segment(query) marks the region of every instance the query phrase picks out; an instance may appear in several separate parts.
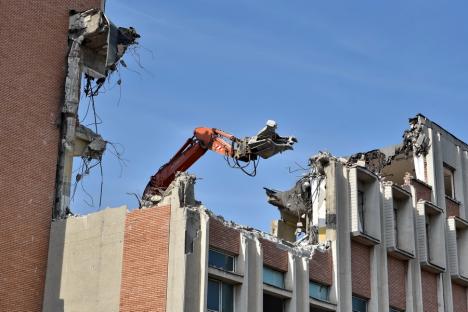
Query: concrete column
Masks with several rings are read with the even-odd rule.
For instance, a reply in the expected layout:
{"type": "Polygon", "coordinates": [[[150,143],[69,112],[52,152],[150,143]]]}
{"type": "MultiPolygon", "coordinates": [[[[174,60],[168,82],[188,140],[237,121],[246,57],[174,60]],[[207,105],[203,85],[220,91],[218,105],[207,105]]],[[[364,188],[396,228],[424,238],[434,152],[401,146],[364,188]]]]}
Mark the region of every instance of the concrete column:
{"type": "Polygon", "coordinates": [[[332,246],[333,262],[333,283],[331,297],[332,302],[337,302],[337,312],[347,312],[352,311],[352,291],[351,268],[351,264],[350,217],[349,191],[347,179],[348,179],[348,169],[340,164],[335,163],[336,167],[335,173],[336,203],[334,208],[336,212],[336,234],[337,240],[331,242],[332,246]]]}
{"type": "Polygon", "coordinates": [[[308,263],[307,259],[289,253],[289,270],[287,275],[286,282],[292,284],[285,287],[292,290],[292,297],[290,301],[287,305],[286,312],[309,312],[309,294],[308,290],[309,286],[308,269],[308,263]]]}
{"type": "Polygon", "coordinates": [[[438,312],[452,312],[453,308],[452,307],[445,309],[444,290],[443,274],[439,274],[437,284],[438,284],[437,287],[438,307],[438,312]]]}
{"type": "MultiPolygon", "coordinates": [[[[411,278],[413,309],[414,312],[423,312],[422,286],[421,283],[421,273],[420,264],[418,258],[409,260],[409,270],[411,273],[411,278]]],[[[415,250],[418,252],[418,249],[415,250]]]]}
{"type": "Polygon", "coordinates": [[[208,240],[208,224],[209,216],[201,209],[195,208],[194,191],[194,179],[187,174],[179,177],[171,184],[170,195],[164,200],[169,202],[171,206],[171,212],[169,246],[168,273],[167,298],[167,306],[171,308],[171,312],[191,312],[196,311],[205,312],[206,308],[207,274],[208,240]]]}
{"type": "Polygon", "coordinates": [[[460,212],[460,216],[465,219],[468,218],[468,207],[467,209],[468,203],[468,151],[462,150],[460,152],[460,162],[462,166],[461,168],[463,176],[462,175],[463,183],[463,206],[460,212]]]}
{"type": "Polygon", "coordinates": [[[242,233],[241,245],[241,249],[244,253],[242,256],[240,264],[244,275],[244,283],[240,286],[236,295],[236,307],[237,311],[254,312],[263,312],[263,258],[262,251],[259,240],[255,237],[242,233]]]}
{"type": "Polygon", "coordinates": [[[411,267],[411,265],[408,261],[408,270],[406,278],[406,312],[414,312],[414,302],[413,283],[413,271],[411,267]]]}

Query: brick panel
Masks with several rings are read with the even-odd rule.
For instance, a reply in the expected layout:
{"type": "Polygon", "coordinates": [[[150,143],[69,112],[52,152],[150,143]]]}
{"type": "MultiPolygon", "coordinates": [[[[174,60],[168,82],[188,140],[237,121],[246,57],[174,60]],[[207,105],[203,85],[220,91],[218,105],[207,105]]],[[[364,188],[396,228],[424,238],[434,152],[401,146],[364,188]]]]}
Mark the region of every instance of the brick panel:
{"type": "Polygon", "coordinates": [[[0,73],[3,78],[0,87],[1,100],[0,141],[0,195],[2,200],[0,206],[0,311],[26,311],[30,312],[41,311],[42,307],[51,217],[54,201],[55,181],[59,139],[59,129],[56,124],[63,99],[66,58],[68,46],[67,38],[69,9],[82,10],[93,7],[100,7],[101,1],[94,0],[82,1],[60,0],[36,1],[11,1],[1,0],[0,5],[2,18],[0,20],[0,33],[2,37],[0,56],[1,62],[0,73]]]}
{"type": "Polygon", "coordinates": [[[360,244],[352,240],[351,245],[351,259],[352,281],[352,292],[357,295],[366,298],[371,298],[370,277],[370,247],[360,244]]]}
{"type": "Polygon", "coordinates": [[[411,182],[413,186],[415,189],[416,195],[416,199],[417,201],[421,199],[431,202],[432,190],[431,186],[417,179],[412,179],[411,182]]]}
{"type": "Polygon", "coordinates": [[[405,310],[406,308],[406,285],[407,265],[407,261],[400,260],[389,256],[387,261],[388,269],[388,278],[389,298],[390,306],[398,309],[405,310]]]}
{"type": "Polygon", "coordinates": [[[283,272],[288,272],[288,252],[285,250],[279,249],[275,243],[264,239],[260,239],[261,244],[263,253],[263,263],[268,266],[283,272]]]}
{"type": "Polygon", "coordinates": [[[240,231],[225,225],[220,221],[210,217],[209,222],[209,245],[215,248],[229,253],[235,255],[239,255],[240,245],[240,231]]]}
{"type": "Polygon", "coordinates": [[[315,251],[312,257],[309,261],[309,279],[326,285],[332,285],[332,275],[333,267],[332,258],[332,254],[329,248],[326,252],[315,251]]]}
{"type": "Polygon", "coordinates": [[[457,284],[453,283],[452,282],[453,303],[453,311],[456,312],[463,312],[468,311],[468,300],[467,293],[468,289],[467,288],[457,284]]]}
{"type": "Polygon", "coordinates": [[[162,312],[166,311],[166,298],[169,240],[170,206],[141,209],[128,213],[125,226],[120,305],[120,312],[126,312],[149,311],[162,312]]]}
{"type": "Polygon", "coordinates": [[[445,199],[447,216],[455,216],[459,217],[460,211],[460,207],[458,202],[453,200],[450,198],[446,197],[445,199]]]}
{"type": "Polygon", "coordinates": [[[438,312],[437,291],[437,274],[432,273],[422,270],[421,273],[421,281],[423,292],[422,291],[423,302],[423,306],[424,312],[438,312]]]}

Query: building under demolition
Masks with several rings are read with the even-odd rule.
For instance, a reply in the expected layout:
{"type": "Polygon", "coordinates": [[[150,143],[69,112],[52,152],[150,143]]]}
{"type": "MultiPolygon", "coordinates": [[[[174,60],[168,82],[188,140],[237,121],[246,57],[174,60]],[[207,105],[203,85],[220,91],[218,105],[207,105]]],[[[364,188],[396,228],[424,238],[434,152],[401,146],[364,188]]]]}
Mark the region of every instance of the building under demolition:
{"type": "Polygon", "coordinates": [[[5,80],[3,87],[0,155],[4,156],[0,184],[2,196],[0,238],[0,311],[149,311],[186,312],[367,311],[468,312],[468,211],[468,145],[422,115],[415,116],[399,145],[341,157],[322,152],[310,159],[308,171],[289,191],[266,189],[268,202],[278,208],[281,218],[272,222],[271,234],[229,222],[211,212],[196,200],[194,188],[196,178],[188,174],[180,174],[152,205],[130,211],[125,207],[109,209],[83,216],[72,216],[69,210],[71,170],[74,157],[101,158],[107,142],[96,132],[79,124],[77,116],[82,74],[86,75],[87,96],[96,96],[100,86],[116,68],[127,47],[135,43],[138,36],[134,29],[115,26],[104,13],[104,0],[2,2],[3,18],[0,27],[8,37],[1,45],[8,52],[2,55],[5,80]]]}
{"type": "Polygon", "coordinates": [[[292,190],[284,192],[267,189],[268,200],[280,209],[281,219],[273,222],[271,234],[229,222],[211,212],[194,198],[195,177],[185,173],[179,175],[166,191],[157,205],[130,211],[123,207],[110,209],[80,217],[72,217],[52,223],[43,311],[265,311],[269,312],[290,311],[468,311],[468,221],[464,203],[468,198],[468,146],[425,116],[419,115],[412,119],[401,144],[341,158],[323,152],[310,159],[310,172],[300,179],[292,190]]]}

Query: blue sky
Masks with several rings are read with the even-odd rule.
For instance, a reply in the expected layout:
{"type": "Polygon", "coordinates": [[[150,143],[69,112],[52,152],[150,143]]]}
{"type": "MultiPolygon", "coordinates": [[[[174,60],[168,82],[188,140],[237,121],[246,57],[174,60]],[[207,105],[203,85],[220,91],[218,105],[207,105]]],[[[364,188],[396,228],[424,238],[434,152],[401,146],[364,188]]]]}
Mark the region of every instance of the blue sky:
{"type": "MultiPolygon", "coordinates": [[[[196,185],[196,197],[211,210],[239,223],[269,231],[270,221],[278,217],[277,209],[267,203],[262,186],[283,190],[292,187],[300,173],[289,173],[288,168],[297,168],[295,162],[305,166],[309,157],[321,149],[337,155],[345,155],[399,143],[408,118],[419,112],[440,124],[463,140],[467,141],[468,91],[468,25],[466,18],[468,3],[461,1],[444,2],[440,1],[229,1],[213,0],[183,1],[137,1],[107,0],[106,13],[116,25],[135,27],[141,36],[138,54],[128,53],[125,59],[129,69],[120,69],[122,83],[96,98],[97,111],[103,122],[99,129],[104,138],[123,145],[126,164],[121,170],[119,163],[110,152],[103,159],[104,181],[102,207],[126,204],[133,209],[138,205],[129,192],[141,194],[149,178],[192,134],[194,127],[203,126],[220,128],[239,137],[255,134],[269,118],[278,121],[280,135],[297,135],[298,141],[295,150],[260,162],[257,176],[253,178],[228,167],[221,156],[209,152],[189,170],[200,178],[196,185]]],[[[88,206],[89,196],[78,187],[71,210],[83,214],[100,209],[88,206]]],[[[84,179],[84,188],[98,203],[100,178],[99,171],[95,170],[84,179]]],[[[118,79],[115,74],[110,85],[118,79]]]]}

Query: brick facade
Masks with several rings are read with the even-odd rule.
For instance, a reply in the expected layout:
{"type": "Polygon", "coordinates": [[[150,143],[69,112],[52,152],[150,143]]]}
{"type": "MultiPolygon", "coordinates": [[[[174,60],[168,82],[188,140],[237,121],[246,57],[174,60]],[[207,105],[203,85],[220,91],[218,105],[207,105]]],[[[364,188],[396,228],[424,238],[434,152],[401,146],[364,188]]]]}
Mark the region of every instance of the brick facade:
{"type": "Polygon", "coordinates": [[[270,241],[264,239],[260,239],[260,241],[263,253],[263,263],[268,266],[283,272],[288,272],[288,251],[278,248],[276,244],[270,241]]]}
{"type": "Polygon", "coordinates": [[[454,283],[452,284],[453,302],[453,311],[456,312],[461,312],[468,311],[468,299],[467,294],[468,290],[467,287],[464,287],[460,285],[454,283]]]}
{"type": "Polygon", "coordinates": [[[0,57],[2,61],[1,72],[3,79],[0,88],[1,95],[0,150],[2,168],[0,175],[0,195],[2,199],[0,209],[0,248],[2,256],[0,258],[0,311],[41,311],[42,307],[51,217],[54,201],[55,181],[59,139],[59,128],[57,124],[63,99],[66,66],[68,21],[69,9],[81,10],[101,6],[101,0],[72,1],[68,0],[51,0],[47,1],[1,1],[1,12],[0,29],[3,37],[0,57]]]}
{"type": "Polygon", "coordinates": [[[406,310],[406,285],[407,265],[407,261],[400,260],[393,257],[389,256],[387,261],[388,267],[388,278],[389,300],[390,306],[402,310],[406,310]]]}
{"type": "Polygon", "coordinates": [[[423,306],[424,312],[438,312],[437,285],[437,274],[432,273],[422,270],[421,273],[421,283],[423,291],[422,293],[423,301],[423,306]]]}
{"type": "Polygon", "coordinates": [[[333,263],[331,250],[330,249],[324,252],[315,251],[312,257],[309,261],[309,279],[326,285],[331,285],[332,283],[333,263]]]}
{"type": "Polygon", "coordinates": [[[370,247],[361,244],[353,241],[351,243],[351,260],[352,282],[352,292],[357,295],[366,298],[371,298],[370,277],[370,247]]]}
{"type": "Polygon", "coordinates": [[[162,312],[166,311],[167,267],[168,269],[169,241],[170,207],[166,207],[148,208],[134,211],[127,214],[125,229],[121,287],[120,308],[120,312],[133,311],[151,311],[162,312]]]}
{"type": "Polygon", "coordinates": [[[460,215],[460,204],[456,201],[450,198],[446,197],[445,200],[446,206],[446,210],[447,216],[454,216],[459,217],[460,215]]]}
{"type": "Polygon", "coordinates": [[[227,252],[234,255],[238,255],[240,248],[240,232],[233,228],[225,226],[221,221],[211,218],[209,220],[209,245],[214,248],[223,251],[227,252]]]}
{"type": "Polygon", "coordinates": [[[432,194],[432,187],[429,185],[417,179],[411,179],[411,183],[415,189],[416,195],[416,199],[417,201],[421,199],[425,200],[426,201],[431,202],[432,194]]]}

